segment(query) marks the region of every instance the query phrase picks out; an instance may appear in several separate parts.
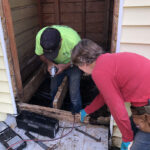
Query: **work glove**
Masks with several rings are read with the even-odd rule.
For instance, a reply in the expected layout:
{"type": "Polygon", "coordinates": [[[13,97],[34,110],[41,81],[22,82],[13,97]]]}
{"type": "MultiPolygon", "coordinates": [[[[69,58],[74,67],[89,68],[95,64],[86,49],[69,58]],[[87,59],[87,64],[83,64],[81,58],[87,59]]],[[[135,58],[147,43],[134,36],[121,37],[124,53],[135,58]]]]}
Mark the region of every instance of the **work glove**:
{"type": "Polygon", "coordinates": [[[130,150],[131,147],[133,142],[122,142],[121,146],[121,150],[130,150]]]}
{"type": "Polygon", "coordinates": [[[87,114],[83,108],[81,111],[80,109],[80,118],[81,122],[83,122],[85,117],[87,116],[87,114]]]}

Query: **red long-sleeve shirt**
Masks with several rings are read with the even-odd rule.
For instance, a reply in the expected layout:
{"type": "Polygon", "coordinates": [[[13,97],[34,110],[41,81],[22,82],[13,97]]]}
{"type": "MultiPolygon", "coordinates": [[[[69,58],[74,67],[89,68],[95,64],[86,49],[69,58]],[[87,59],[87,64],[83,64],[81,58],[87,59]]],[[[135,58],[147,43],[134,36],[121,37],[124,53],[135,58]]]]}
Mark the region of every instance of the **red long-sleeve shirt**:
{"type": "Polygon", "coordinates": [[[100,56],[99,56],[97,60],[94,68],[92,72],[92,77],[96,85],[100,92],[100,93],[93,101],[90,105],[85,108],[85,110],[88,114],[92,113],[101,107],[105,104],[109,107],[110,111],[114,118],[122,134],[122,137],[124,142],[128,142],[133,140],[133,132],[131,128],[130,122],[126,108],[124,102],[131,102],[132,105],[137,107],[139,106],[143,106],[148,104],[148,100],[150,97],[150,60],[142,56],[133,53],[129,53],[125,52],[126,53],[104,54],[100,56]]]}

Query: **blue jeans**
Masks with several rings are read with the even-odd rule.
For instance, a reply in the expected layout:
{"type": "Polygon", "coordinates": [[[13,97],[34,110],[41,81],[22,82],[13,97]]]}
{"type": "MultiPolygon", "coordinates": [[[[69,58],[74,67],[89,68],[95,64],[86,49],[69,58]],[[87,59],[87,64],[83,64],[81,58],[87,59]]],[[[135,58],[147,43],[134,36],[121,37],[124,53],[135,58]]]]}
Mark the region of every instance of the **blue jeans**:
{"type": "Polygon", "coordinates": [[[141,131],[137,128],[136,127],[132,119],[133,118],[130,118],[133,131],[134,131],[134,140],[133,144],[131,148],[131,150],[150,150],[150,133],[148,133],[141,131]]]}
{"type": "Polygon", "coordinates": [[[81,72],[77,67],[73,66],[74,67],[70,67],[63,71],[63,72],[52,78],[51,79],[51,83],[50,88],[51,90],[50,94],[52,101],[53,101],[59,86],[61,83],[64,77],[67,76],[69,81],[69,91],[71,102],[71,109],[72,113],[78,113],[81,109],[82,104],[81,103],[80,86],[81,72]]]}

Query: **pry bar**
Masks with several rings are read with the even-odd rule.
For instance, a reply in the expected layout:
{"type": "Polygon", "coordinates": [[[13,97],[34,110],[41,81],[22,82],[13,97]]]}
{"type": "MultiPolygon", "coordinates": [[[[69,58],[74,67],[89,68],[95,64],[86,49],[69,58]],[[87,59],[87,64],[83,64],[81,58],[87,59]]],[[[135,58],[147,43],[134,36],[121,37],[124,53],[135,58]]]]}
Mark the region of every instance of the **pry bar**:
{"type": "Polygon", "coordinates": [[[89,134],[88,133],[81,130],[77,128],[75,128],[75,130],[93,139],[98,142],[101,142],[101,136],[99,139],[89,134]]]}

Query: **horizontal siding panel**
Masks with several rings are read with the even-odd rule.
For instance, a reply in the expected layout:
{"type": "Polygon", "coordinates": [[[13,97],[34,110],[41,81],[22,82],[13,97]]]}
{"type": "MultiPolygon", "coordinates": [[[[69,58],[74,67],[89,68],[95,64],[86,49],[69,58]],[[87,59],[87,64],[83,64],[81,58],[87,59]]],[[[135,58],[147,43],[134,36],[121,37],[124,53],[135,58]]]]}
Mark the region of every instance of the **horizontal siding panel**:
{"type": "Polygon", "coordinates": [[[150,0],[125,0],[124,5],[124,7],[129,7],[138,6],[142,7],[140,6],[150,6],[150,0]]]}
{"type": "Polygon", "coordinates": [[[44,13],[54,13],[55,9],[55,7],[54,3],[49,3],[51,4],[42,4],[41,8],[42,6],[41,12],[44,13]]]}
{"type": "Polygon", "coordinates": [[[19,21],[14,24],[14,29],[15,35],[16,35],[23,32],[33,28],[33,27],[37,27],[38,25],[38,17],[33,17],[19,21]]]}
{"type": "Polygon", "coordinates": [[[94,1],[88,2],[87,0],[86,7],[86,11],[89,12],[104,12],[105,10],[105,1],[104,0],[102,1],[94,1]]]}
{"type": "Polygon", "coordinates": [[[13,23],[14,22],[15,22],[22,19],[34,16],[38,15],[38,10],[36,5],[32,5],[32,6],[25,7],[20,9],[14,9],[12,12],[13,23]]]}
{"type": "Polygon", "coordinates": [[[87,13],[86,16],[86,23],[95,23],[93,24],[97,23],[104,22],[104,16],[105,18],[104,13],[87,13]]]}
{"type": "Polygon", "coordinates": [[[4,59],[3,56],[0,56],[0,69],[5,69],[4,59]]]}
{"type": "Polygon", "coordinates": [[[11,104],[11,98],[10,93],[4,93],[0,92],[0,103],[7,103],[11,104]]]}
{"type": "Polygon", "coordinates": [[[139,27],[135,26],[127,26],[125,27],[126,26],[122,27],[121,43],[133,43],[146,44],[150,44],[150,25],[149,27],[147,26],[144,27],[144,26],[139,27]]]}
{"type": "Polygon", "coordinates": [[[8,113],[13,114],[14,113],[12,104],[0,103],[0,112],[3,113],[8,113]]]}
{"type": "Polygon", "coordinates": [[[120,51],[123,52],[131,52],[139,54],[148,58],[149,60],[150,58],[150,45],[136,44],[123,44],[123,42],[120,46],[120,51]]]}
{"type": "Polygon", "coordinates": [[[60,12],[63,13],[77,12],[82,12],[83,11],[82,8],[83,10],[82,3],[61,3],[60,8],[60,12]],[[67,8],[67,9],[66,10],[66,8],[67,8]]]}
{"type": "Polygon", "coordinates": [[[10,91],[9,90],[9,86],[8,82],[6,82],[0,81],[0,92],[9,93],[10,91]]]}
{"type": "Polygon", "coordinates": [[[6,75],[6,70],[2,69],[4,70],[0,69],[0,81],[8,81],[7,74],[6,75]]]}
{"type": "Polygon", "coordinates": [[[9,0],[10,6],[11,8],[22,7],[29,5],[36,4],[37,4],[37,1],[35,0],[9,0]]]}
{"type": "Polygon", "coordinates": [[[0,113],[0,121],[5,121],[7,117],[7,114],[5,113],[0,113]]]}
{"type": "Polygon", "coordinates": [[[61,17],[61,22],[62,24],[66,24],[71,22],[72,23],[77,23],[78,25],[78,22],[82,22],[82,17],[81,13],[70,13],[66,14],[62,14],[61,17]]]}
{"type": "Polygon", "coordinates": [[[43,14],[42,17],[43,24],[45,27],[45,24],[48,25],[54,24],[56,17],[56,15],[54,14],[43,14]]]}
{"type": "Polygon", "coordinates": [[[139,8],[135,7],[137,8],[124,8],[123,17],[123,25],[150,25],[150,18],[149,20],[150,14],[150,7],[137,7],[139,8]]]}
{"type": "Polygon", "coordinates": [[[16,35],[16,40],[17,48],[20,46],[24,45],[22,44],[26,45],[29,41],[33,40],[35,42],[36,33],[37,33],[39,29],[40,28],[36,27],[23,33],[18,35],[17,37],[16,35]]]}

